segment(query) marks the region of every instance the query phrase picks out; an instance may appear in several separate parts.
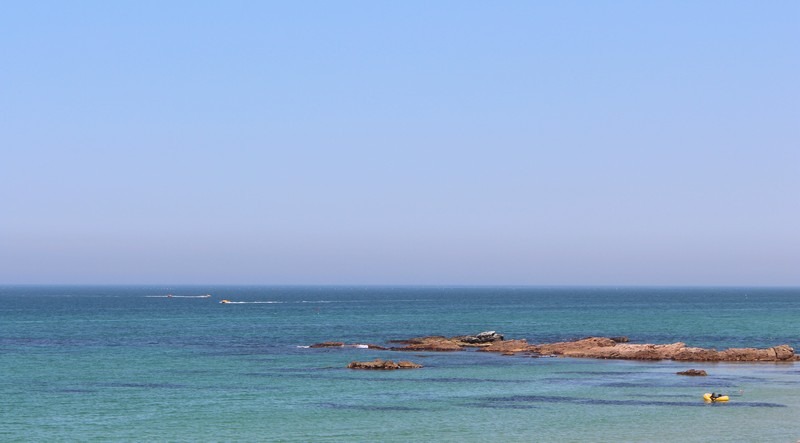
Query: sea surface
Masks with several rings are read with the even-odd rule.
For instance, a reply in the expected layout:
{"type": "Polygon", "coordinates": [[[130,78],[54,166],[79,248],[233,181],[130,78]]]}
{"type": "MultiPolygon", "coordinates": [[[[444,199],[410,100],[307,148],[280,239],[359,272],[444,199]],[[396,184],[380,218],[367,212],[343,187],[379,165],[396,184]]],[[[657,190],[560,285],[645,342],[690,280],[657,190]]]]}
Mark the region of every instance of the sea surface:
{"type": "Polygon", "coordinates": [[[800,346],[800,288],[610,288],[474,287],[64,286],[0,286],[0,441],[260,441],[323,442],[327,441],[558,442],[794,442],[800,439],[800,363],[679,363],[506,356],[471,351],[450,353],[402,353],[353,347],[316,349],[306,346],[328,340],[386,345],[389,340],[431,335],[465,335],[490,330],[534,343],[569,340],[590,336],[628,336],[633,343],[674,343],[716,348],[739,347],[800,346]],[[376,358],[412,360],[425,366],[421,369],[390,371],[347,370],[348,362],[376,358]],[[731,395],[728,404],[704,404],[701,394],[714,391],[731,395]],[[691,368],[707,370],[708,377],[682,377],[674,373],[691,368]]]}

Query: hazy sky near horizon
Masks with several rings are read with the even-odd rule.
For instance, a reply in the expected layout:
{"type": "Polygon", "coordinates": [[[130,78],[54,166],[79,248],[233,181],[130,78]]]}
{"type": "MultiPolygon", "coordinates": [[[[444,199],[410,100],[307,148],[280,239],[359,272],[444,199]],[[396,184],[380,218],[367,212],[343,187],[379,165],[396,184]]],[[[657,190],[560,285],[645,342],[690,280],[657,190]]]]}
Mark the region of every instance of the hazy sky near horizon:
{"type": "Polygon", "coordinates": [[[461,1],[353,1],[74,1],[4,1],[0,34],[0,283],[455,284],[564,285],[800,285],[800,1],[666,1],[479,2],[461,1]]]}

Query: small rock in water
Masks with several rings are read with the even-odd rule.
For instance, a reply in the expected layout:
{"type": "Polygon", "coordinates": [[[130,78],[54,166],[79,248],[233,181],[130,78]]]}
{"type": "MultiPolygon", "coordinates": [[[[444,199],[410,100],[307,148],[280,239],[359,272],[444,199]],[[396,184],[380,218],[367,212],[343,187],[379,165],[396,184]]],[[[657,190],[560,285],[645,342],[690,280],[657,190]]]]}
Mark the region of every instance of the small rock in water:
{"type": "Polygon", "coordinates": [[[707,372],[705,370],[689,369],[690,370],[679,372],[677,372],[677,375],[692,376],[707,376],[707,372]]]}
{"type": "Polygon", "coordinates": [[[345,343],[341,342],[335,342],[327,341],[329,342],[324,342],[310,345],[310,348],[316,348],[335,347],[343,347],[345,343]]]}
{"type": "Polygon", "coordinates": [[[347,367],[351,369],[364,369],[383,370],[406,369],[420,368],[423,366],[409,361],[401,361],[396,363],[391,360],[374,359],[376,360],[369,362],[362,362],[352,361],[347,367]]]}

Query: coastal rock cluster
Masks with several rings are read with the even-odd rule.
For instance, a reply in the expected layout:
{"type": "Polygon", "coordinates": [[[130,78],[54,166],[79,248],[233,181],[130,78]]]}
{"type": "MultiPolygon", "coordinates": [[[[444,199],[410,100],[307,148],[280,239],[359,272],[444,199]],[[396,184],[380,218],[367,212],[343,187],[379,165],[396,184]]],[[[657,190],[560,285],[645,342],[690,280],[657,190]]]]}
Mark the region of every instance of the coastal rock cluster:
{"type": "Polygon", "coordinates": [[[400,340],[393,340],[389,343],[402,344],[406,346],[391,348],[392,350],[405,351],[435,351],[439,352],[450,351],[459,351],[471,347],[484,347],[503,342],[504,336],[493,331],[487,331],[474,335],[458,336],[449,338],[442,336],[430,336],[400,340]]]}
{"type": "Polygon", "coordinates": [[[780,345],[766,349],[746,348],[732,348],[720,351],[696,347],[689,347],[684,343],[680,342],[660,345],[656,344],[641,344],[617,343],[610,339],[599,337],[593,337],[572,342],[546,344],[533,347],[532,351],[541,354],[548,354],[572,357],[614,359],[696,361],[705,362],[728,361],[746,361],[750,362],[763,361],[768,362],[797,360],[793,348],[787,345],[780,345]]]}
{"type": "MultiPolygon", "coordinates": [[[[681,342],[669,344],[631,344],[626,337],[590,337],[572,341],[537,344],[529,344],[526,339],[505,340],[503,336],[492,330],[472,336],[458,336],[454,337],[430,336],[391,341],[402,346],[385,348],[373,345],[355,345],[361,347],[366,347],[399,351],[419,351],[452,352],[475,348],[481,352],[493,352],[511,355],[521,353],[533,356],[556,356],[582,358],[643,360],[663,360],[709,362],[733,361],[746,362],[765,362],[800,361],[800,356],[795,355],[793,347],[785,344],[765,349],[749,348],[731,348],[719,351],[715,349],[691,347],[681,342]]],[[[315,347],[346,346],[338,342],[327,342],[311,346],[315,347]]]]}

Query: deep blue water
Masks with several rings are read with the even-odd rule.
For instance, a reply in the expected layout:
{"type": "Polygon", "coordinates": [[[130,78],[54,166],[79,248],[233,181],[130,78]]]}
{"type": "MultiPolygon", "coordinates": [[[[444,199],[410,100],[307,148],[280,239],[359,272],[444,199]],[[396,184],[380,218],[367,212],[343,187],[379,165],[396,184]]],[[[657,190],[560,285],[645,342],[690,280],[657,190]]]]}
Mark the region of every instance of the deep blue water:
{"type": "Polygon", "coordinates": [[[509,338],[524,338],[533,343],[559,341],[596,335],[629,337],[632,342],[670,343],[680,341],[700,347],[766,347],[784,343],[800,345],[800,288],[594,288],[230,287],[31,287],[0,287],[0,441],[142,441],[399,441],[403,440],[444,441],[699,441],[710,430],[725,432],[731,441],[796,441],[800,436],[800,426],[791,418],[800,416],[800,368],[794,364],[691,364],[497,356],[473,352],[404,354],[362,349],[309,349],[304,346],[327,340],[383,344],[389,340],[426,335],[459,335],[495,329],[509,338]],[[418,370],[374,373],[344,369],[349,361],[379,358],[410,359],[426,366],[418,370]],[[733,400],[723,407],[709,406],[698,400],[704,391],[729,391],[733,400]],[[711,376],[703,378],[676,377],[674,373],[689,366],[706,369],[711,376]],[[775,423],[765,434],[764,424],[775,423]]]}

